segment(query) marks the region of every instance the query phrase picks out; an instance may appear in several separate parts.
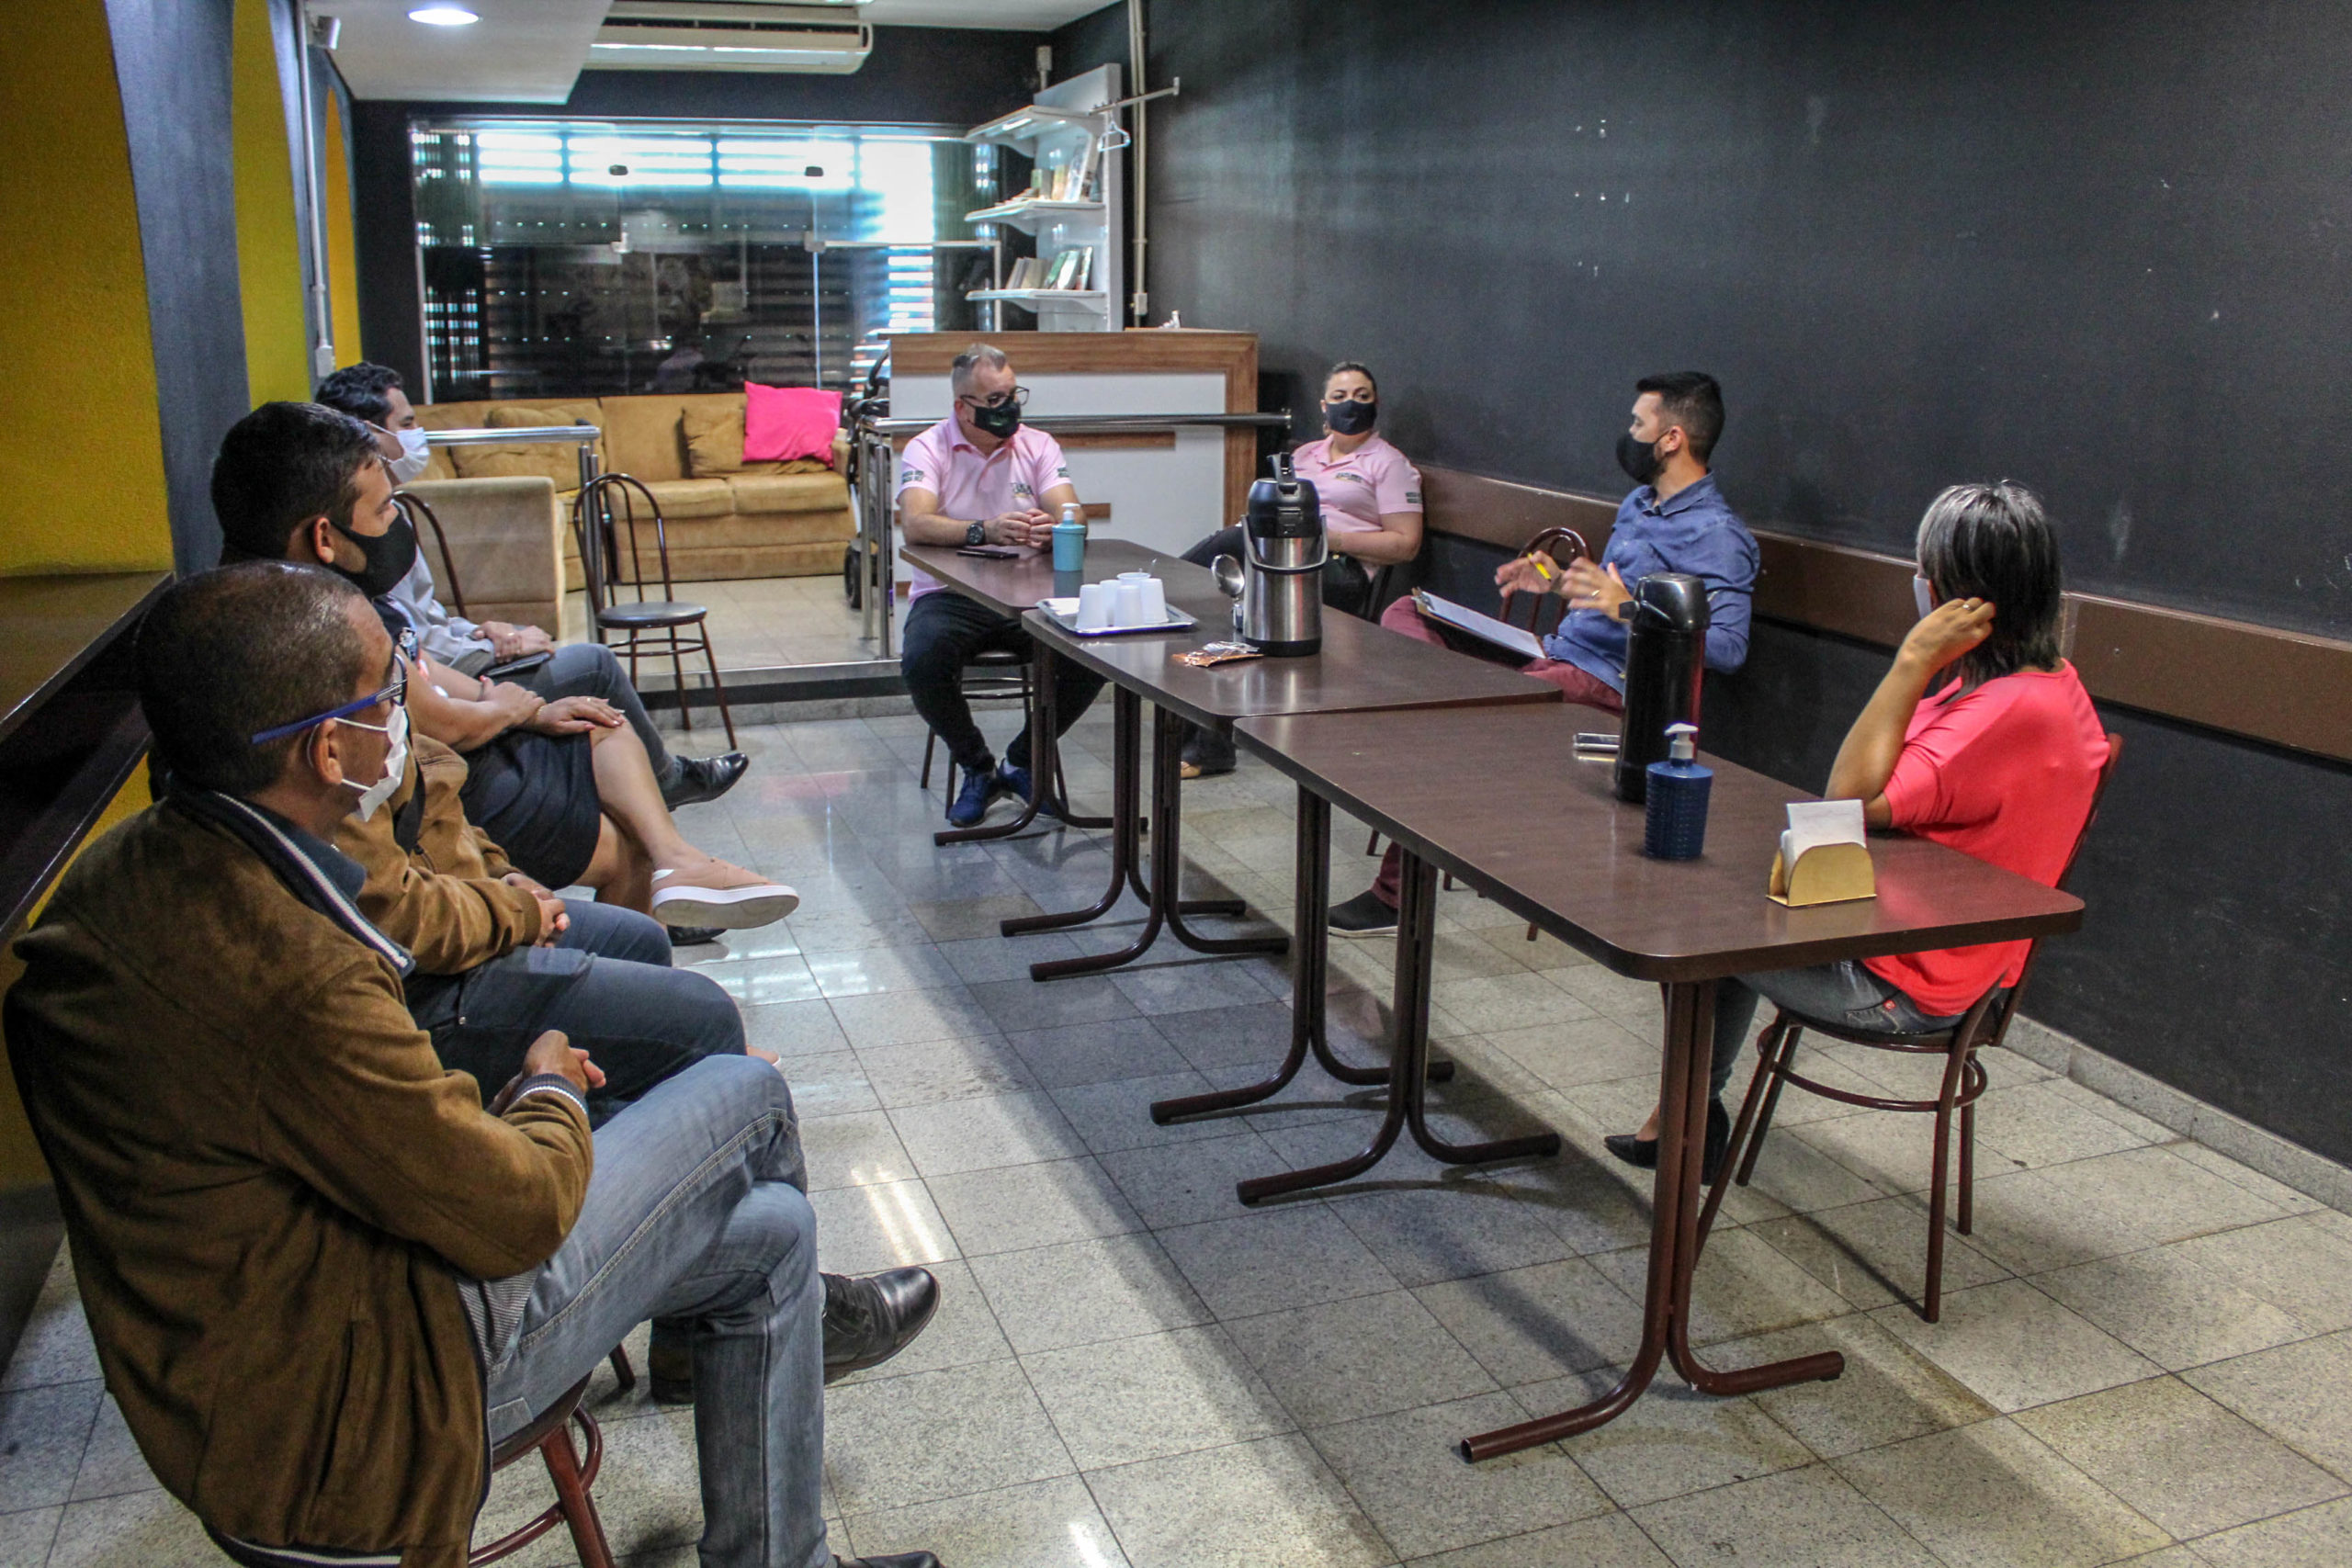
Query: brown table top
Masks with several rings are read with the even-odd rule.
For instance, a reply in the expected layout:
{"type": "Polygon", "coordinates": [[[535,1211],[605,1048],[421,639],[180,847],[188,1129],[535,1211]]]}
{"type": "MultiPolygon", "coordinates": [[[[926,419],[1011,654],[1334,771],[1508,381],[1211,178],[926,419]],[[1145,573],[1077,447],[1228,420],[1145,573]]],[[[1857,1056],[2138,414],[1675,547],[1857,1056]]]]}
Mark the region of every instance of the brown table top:
{"type": "Polygon", "coordinates": [[[1660,862],[1643,853],[1644,808],[1614,798],[1612,765],[1574,760],[1575,731],[1615,731],[1617,719],[1596,709],[1566,704],[1555,708],[1456,708],[1433,713],[1253,717],[1236,723],[1236,739],[1293,778],[1612,969],[1643,979],[1679,981],[2072,931],[2082,923],[2079,899],[1927,840],[1894,834],[1871,839],[1877,897],[1793,910],[1769,900],[1765,889],[1788,801],[1816,798],[1714,757],[1705,853],[1694,862],[1660,862]]]}
{"type": "MultiPolygon", "coordinates": [[[[1326,607],[1322,616],[1323,651],[1306,657],[1254,659],[1203,669],[1175,662],[1175,653],[1231,637],[1230,604],[1206,570],[1178,560],[1164,560],[1150,568],[1164,580],[1169,603],[1197,617],[1194,628],[1173,634],[1080,637],[1034,612],[1023,625],[1062,654],[1198,724],[1249,716],[1449,707],[1468,705],[1556,705],[1561,698],[1557,688],[1510,670],[1413,639],[1326,607]]],[[[1089,579],[1097,578],[1090,557],[1089,579]]]]}
{"type": "MultiPolygon", "coordinates": [[[[1004,615],[1021,615],[1045,598],[1075,594],[1075,581],[1099,581],[1128,570],[1149,570],[1167,579],[1170,568],[1200,574],[1211,593],[1216,592],[1205,571],[1128,541],[1106,539],[1090,540],[1084,568],[1058,596],[1049,549],[1009,560],[960,556],[955,547],[904,546],[899,558],[928,573],[944,585],[1004,615]]],[[[1199,607],[1187,604],[1188,613],[1199,614],[1199,607]]]]}

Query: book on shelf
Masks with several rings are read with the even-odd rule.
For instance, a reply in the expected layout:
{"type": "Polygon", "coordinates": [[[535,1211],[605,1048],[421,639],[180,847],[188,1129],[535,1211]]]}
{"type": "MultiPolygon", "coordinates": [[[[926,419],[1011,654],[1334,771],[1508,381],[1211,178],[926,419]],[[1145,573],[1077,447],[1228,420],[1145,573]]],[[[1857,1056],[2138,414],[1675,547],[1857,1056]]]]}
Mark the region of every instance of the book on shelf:
{"type": "Polygon", "coordinates": [[[1077,260],[1072,268],[1069,278],[1064,287],[1075,290],[1083,290],[1089,288],[1093,254],[1093,246],[1077,247],[1077,260]]]}

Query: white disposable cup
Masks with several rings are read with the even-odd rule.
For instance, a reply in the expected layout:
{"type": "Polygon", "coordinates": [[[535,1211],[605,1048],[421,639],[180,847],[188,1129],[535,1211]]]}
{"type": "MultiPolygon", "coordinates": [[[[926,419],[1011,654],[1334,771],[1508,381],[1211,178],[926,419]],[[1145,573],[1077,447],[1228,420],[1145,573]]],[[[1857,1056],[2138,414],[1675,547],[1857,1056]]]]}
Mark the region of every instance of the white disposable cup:
{"type": "Polygon", "coordinates": [[[1113,597],[1110,583],[1088,583],[1080,586],[1077,624],[1079,629],[1088,630],[1103,628],[1112,625],[1113,597]]]}
{"type": "Polygon", "coordinates": [[[1148,578],[1140,584],[1141,595],[1141,608],[1140,624],[1156,625],[1165,623],[1167,617],[1163,581],[1154,578],[1148,578]]]}
{"type": "Polygon", "coordinates": [[[1120,573],[1115,581],[1122,581],[1142,582],[1150,580],[1150,574],[1141,570],[1120,573]]]}
{"type": "Polygon", "coordinates": [[[1148,625],[1145,615],[1143,584],[1123,580],[1116,584],[1115,598],[1114,624],[1124,628],[1148,625]]]}

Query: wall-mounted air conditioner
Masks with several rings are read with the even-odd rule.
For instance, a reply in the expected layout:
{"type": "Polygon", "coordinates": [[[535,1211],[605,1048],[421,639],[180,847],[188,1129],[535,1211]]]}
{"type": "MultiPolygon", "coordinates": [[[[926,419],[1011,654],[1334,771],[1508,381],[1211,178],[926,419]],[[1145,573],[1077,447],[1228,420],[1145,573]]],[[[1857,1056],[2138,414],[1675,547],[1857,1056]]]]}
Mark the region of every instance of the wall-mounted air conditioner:
{"type": "Polygon", "coordinates": [[[863,7],[854,4],[775,4],[766,0],[615,0],[590,49],[587,68],[853,73],[862,66],[872,49],[872,28],[859,19],[863,7]]]}

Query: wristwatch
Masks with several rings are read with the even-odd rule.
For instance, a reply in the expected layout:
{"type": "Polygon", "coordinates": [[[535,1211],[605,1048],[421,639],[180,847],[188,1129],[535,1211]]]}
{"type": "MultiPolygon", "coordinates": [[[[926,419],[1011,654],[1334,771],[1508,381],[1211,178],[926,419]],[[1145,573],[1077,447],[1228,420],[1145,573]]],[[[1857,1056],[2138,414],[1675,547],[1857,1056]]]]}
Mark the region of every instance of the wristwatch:
{"type": "Polygon", "coordinates": [[[966,538],[966,547],[974,547],[981,546],[987,541],[985,525],[980,522],[972,522],[967,525],[966,538]]]}

